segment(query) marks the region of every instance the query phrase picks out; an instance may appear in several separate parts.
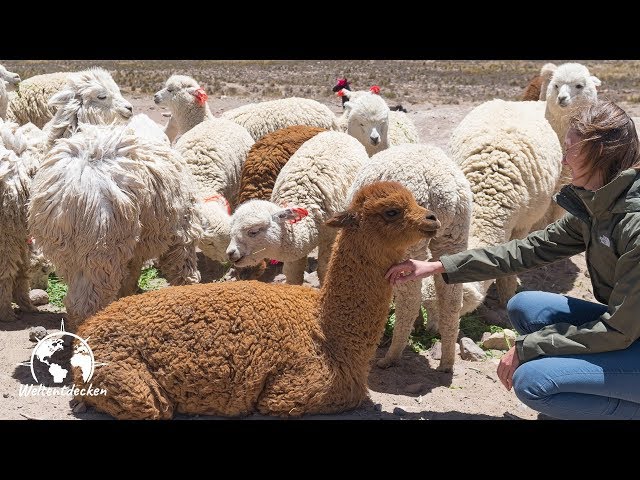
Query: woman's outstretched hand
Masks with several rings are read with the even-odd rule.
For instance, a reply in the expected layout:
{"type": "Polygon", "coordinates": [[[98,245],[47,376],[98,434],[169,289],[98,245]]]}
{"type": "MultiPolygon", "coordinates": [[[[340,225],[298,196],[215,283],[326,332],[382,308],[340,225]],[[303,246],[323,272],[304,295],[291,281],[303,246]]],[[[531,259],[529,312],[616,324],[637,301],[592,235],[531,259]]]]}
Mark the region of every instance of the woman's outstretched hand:
{"type": "Polygon", "coordinates": [[[390,267],[385,276],[393,286],[412,280],[422,278],[439,273],[443,273],[445,271],[443,266],[440,261],[433,262],[409,259],[390,267]]]}

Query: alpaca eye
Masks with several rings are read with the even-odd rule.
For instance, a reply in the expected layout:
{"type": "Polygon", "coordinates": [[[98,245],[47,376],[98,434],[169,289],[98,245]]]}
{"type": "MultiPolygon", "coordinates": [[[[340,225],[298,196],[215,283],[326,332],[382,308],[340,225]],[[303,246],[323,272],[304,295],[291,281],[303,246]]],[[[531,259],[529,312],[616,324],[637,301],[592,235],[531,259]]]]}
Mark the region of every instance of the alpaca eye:
{"type": "Polygon", "coordinates": [[[105,100],[107,97],[107,95],[103,94],[102,95],[98,95],[97,98],[100,100],[105,100]]]}
{"type": "Polygon", "coordinates": [[[253,237],[257,236],[260,232],[261,230],[259,229],[257,230],[251,230],[247,232],[247,233],[249,237],[253,237]]]}
{"type": "Polygon", "coordinates": [[[170,93],[173,93],[174,91],[174,90],[169,88],[166,90],[170,93]]]}
{"type": "Polygon", "coordinates": [[[577,84],[576,87],[578,89],[582,89],[583,87],[583,85],[579,84],[577,84]]]}
{"type": "Polygon", "coordinates": [[[554,85],[556,89],[559,89],[559,86],[560,85],[556,84],[554,85]]]}
{"type": "Polygon", "coordinates": [[[399,211],[395,209],[391,209],[384,212],[386,217],[392,218],[396,217],[399,213],[399,211]]]}

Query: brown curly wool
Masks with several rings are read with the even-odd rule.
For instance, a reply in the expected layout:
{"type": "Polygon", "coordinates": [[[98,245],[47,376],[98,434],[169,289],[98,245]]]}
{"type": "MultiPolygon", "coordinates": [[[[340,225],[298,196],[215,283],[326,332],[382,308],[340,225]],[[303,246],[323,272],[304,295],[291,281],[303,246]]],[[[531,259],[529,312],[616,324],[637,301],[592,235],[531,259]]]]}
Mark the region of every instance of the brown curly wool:
{"type": "Polygon", "coordinates": [[[301,125],[297,125],[281,129],[266,135],[256,142],[251,148],[242,169],[239,192],[235,206],[251,199],[269,200],[277,177],[282,168],[303,143],[326,129],[301,125]]]}
{"type": "MultiPolygon", "coordinates": [[[[94,388],[106,389],[106,395],[83,397],[86,403],[119,419],[169,419],[176,413],[240,416],[254,412],[282,416],[338,412],[357,407],[367,395],[367,379],[371,362],[383,332],[393,288],[383,276],[389,266],[401,260],[407,248],[425,237],[433,237],[440,224],[431,212],[419,206],[410,192],[397,182],[377,182],[364,187],[357,193],[348,209],[328,220],[329,225],[341,228],[330,261],[326,280],[320,292],[303,286],[268,284],[252,281],[227,282],[175,287],[124,298],[115,302],[82,324],[77,333],[89,341],[97,361],[108,363],[97,368],[91,382],[94,388]]],[[[82,384],[81,370],[74,369],[75,384],[82,384]]]]}

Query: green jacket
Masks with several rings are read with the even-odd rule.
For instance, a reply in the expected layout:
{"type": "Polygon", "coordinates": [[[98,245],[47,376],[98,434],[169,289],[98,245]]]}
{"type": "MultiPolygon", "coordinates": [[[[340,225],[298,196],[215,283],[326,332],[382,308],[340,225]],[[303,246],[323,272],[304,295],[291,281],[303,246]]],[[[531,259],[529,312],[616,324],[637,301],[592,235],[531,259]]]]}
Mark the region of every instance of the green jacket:
{"type": "Polygon", "coordinates": [[[515,342],[519,360],[525,362],[541,356],[593,353],[624,349],[640,337],[640,172],[630,169],[622,172],[609,183],[594,192],[570,185],[563,187],[553,200],[570,212],[542,230],[530,233],[526,238],[512,241],[493,247],[475,249],[440,258],[446,273],[441,274],[447,283],[479,281],[515,274],[575,255],[586,250],[586,260],[595,298],[608,306],[608,310],[596,320],[576,326],[566,323],[558,323],[547,326],[536,332],[518,337],[515,342]]]}

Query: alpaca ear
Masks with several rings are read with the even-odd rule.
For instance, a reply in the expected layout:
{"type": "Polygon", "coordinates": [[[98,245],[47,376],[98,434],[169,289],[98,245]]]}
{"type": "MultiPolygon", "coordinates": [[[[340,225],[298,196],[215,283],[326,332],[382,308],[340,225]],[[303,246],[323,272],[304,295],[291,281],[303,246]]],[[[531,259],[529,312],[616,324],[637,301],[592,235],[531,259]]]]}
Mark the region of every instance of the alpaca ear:
{"type": "Polygon", "coordinates": [[[591,76],[590,78],[592,82],[593,82],[596,87],[601,86],[601,81],[595,76],[591,76]]]}
{"type": "Polygon", "coordinates": [[[347,89],[343,88],[338,92],[338,96],[343,96],[347,98],[348,100],[351,96],[351,91],[347,89]]]}
{"type": "Polygon", "coordinates": [[[300,207],[292,206],[294,207],[288,207],[274,213],[271,217],[273,221],[280,223],[296,223],[301,220],[308,215],[308,210],[304,208],[300,207]]]}
{"type": "Polygon", "coordinates": [[[48,107],[60,107],[65,105],[74,98],[75,94],[72,90],[64,90],[55,94],[49,98],[48,103],[48,107]]]}
{"type": "Polygon", "coordinates": [[[557,67],[555,64],[551,63],[546,63],[541,69],[540,74],[544,79],[549,80],[550,80],[557,67]]]}
{"type": "Polygon", "coordinates": [[[201,87],[189,87],[186,89],[188,93],[194,96],[197,102],[201,106],[205,104],[208,98],[208,96],[204,89],[201,87]]]}
{"type": "Polygon", "coordinates": [[[357,215],[353,212],[347,211],[343,211],[345,212],[336,213],[325,222],[325,225],[332,227],[339,228],[343,228],[356,227],[359,223],[357,215]]]}

